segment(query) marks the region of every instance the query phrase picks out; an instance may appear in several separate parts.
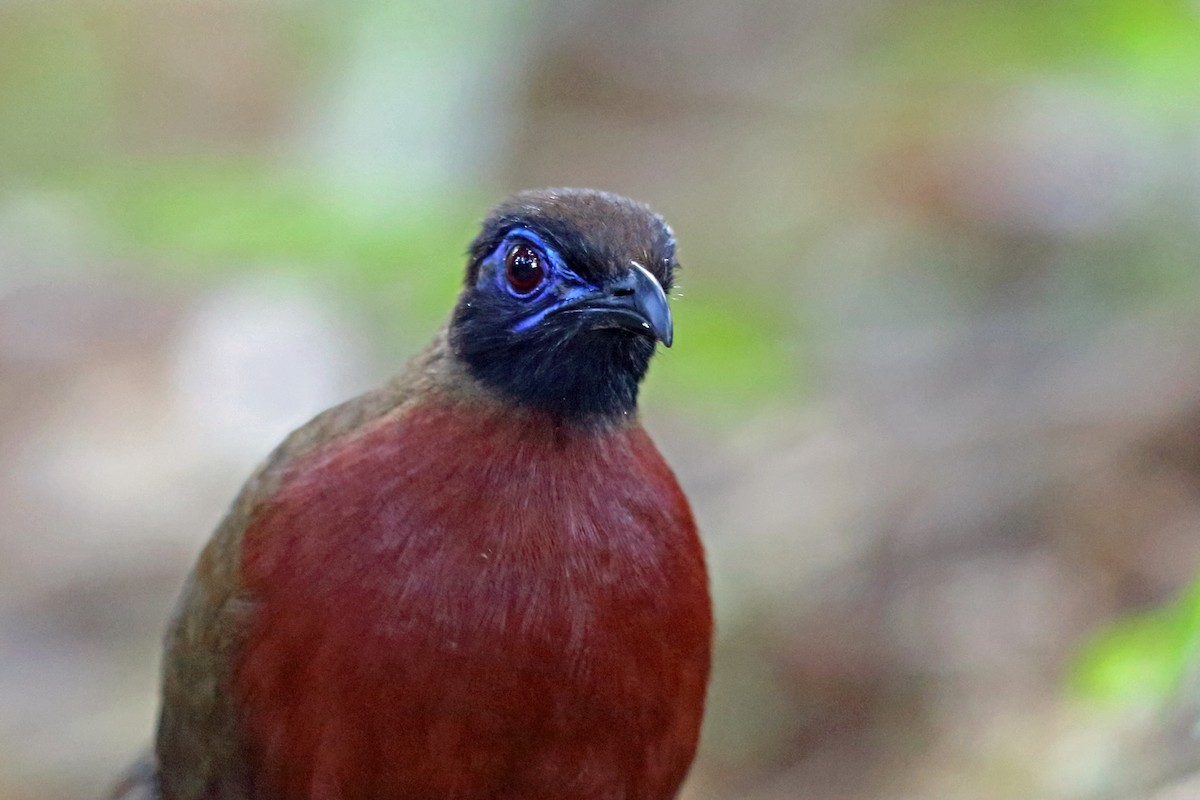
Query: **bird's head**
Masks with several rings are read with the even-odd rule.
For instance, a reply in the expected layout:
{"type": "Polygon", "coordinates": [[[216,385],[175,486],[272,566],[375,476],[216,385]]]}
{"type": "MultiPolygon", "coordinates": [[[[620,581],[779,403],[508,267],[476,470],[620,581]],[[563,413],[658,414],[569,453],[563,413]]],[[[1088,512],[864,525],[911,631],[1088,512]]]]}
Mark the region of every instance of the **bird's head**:
{"type": "Polygon", "coordinates": [[[450,346],[475,379],[516,403],[573,418],[601,418],[630,413],[635,408],[638,388],[658,341],[669,347],[672,340],[672,319],[667,299],[676,266],[674,236],[664,220],[644,205],[616,195],[591,190],[555,189],[522,192],[502,202],[488,217],[471,247],[465,285],[450,322],[450,346]]]}

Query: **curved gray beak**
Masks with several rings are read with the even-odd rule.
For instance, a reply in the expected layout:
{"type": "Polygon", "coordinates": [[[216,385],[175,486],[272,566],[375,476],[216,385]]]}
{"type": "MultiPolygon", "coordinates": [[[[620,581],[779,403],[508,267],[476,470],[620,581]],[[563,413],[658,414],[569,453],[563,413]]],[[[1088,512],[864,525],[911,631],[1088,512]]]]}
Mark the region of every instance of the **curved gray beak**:
{"type": "Polygon", "coordinates": [[[670,347],[673,339],[673,322],[666,294],[655,276],[640,264],[632,261],[628,271],[596,292],[590,293],[571,304],[571,312],[587,314],[593,328],[617,328],[642,334],[662,342],[664,346],[670,347]]]}

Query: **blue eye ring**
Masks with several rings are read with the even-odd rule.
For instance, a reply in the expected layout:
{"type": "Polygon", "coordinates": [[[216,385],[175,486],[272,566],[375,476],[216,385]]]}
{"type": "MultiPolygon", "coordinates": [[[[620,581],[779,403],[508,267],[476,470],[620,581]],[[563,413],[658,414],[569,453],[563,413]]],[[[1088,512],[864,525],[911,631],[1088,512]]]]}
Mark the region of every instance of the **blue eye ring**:
{"type": "Polygon", "coordinates": [[[518,239],[509,245],[504,260],[505,265],[504,274],[510,290],[519,297],[528,297],[537,291],[547,279],[550,272],[548,260],[542,250],[524,239],[518,239]]]}

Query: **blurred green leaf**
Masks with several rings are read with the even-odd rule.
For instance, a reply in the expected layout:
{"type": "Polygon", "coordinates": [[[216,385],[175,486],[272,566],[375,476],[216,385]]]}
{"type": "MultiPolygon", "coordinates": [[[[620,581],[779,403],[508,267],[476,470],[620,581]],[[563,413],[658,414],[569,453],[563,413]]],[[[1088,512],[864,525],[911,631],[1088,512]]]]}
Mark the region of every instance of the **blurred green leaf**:
{"type": "MultiPolygon", "coordinates": [[[[175,278],[206,280],[250,271],[283,269],[304,274],[319,284],[333,285],[372,320],[382,337],[425,335],[444,319],[462,278],[463,254],[487,200],[457,198],[389,215],[361,215],[358,204],[339,202],[316,176],[296,171],[285,172],[255,161],[210,160],[175,163],[120,164],[98,172],[84,183],[83,195],[101,214],[121,242],[151,256],[148,261],[176,270],[175,278]]],[[[784,343],[791,340],[785,320],[751,297],[732,297],[724,290],[718,303],[698,288],[674,303],[681,344],[661,355],[648,388],[649,398],[669,394],[671,402],[710,416],[733,416],[795,393],[795,359],[784,343]]]]}
{"type": "Polygon", "coordinates": [[[677,345],[669,350],[661,349],[647,386],[650,402],[656,402],[660,392],[671,397],[672,404],[712,416],[737,418],[748,411],[776,401],[794,401],[800,389],[795,355],[786,344],[795,338],[788,333],[786,321],[772,313],[765,303],[721,292],[719,301],[694,286],[685,297],[677,298],[672,305],[676,323],[677,345]]]}
{"type": "Polygon", "coordinates": [[[88,162],[103,145],[112,123],[110,74],[87,18],[34,4],[19,4],[11,8],[0,8],[0,177],[10,180],[64,171],[88,162]]]}
{"type": "Polygon", "coordinates": [[[283,171],[255,162],[211,160],[179,163],[120,164],[94,173],[84,182],[83,195],[122,242],[179,272],[176,277],[206,278],[249,271],[279,269],[306,274],[319,283],[332,284],[355,300],[381,311],[389,303],[393,312],[425,326],[442,317],[460,279],[461,255],[475,223],[465,201],[453,198],[401,213],[363,216],[353,203],[339,202],[320,178],[300,171],[283,171]]]}
{"type": "Polygon", "coordinates": [[[1186,0],[1019,0],[1001,3],[984,0],[942,0],[938,2],[900,5],[881,21],[881,30],[902,31],[903,35],[888,35],[876,53],[882,65],[907,79],[977,80],[980,75],[1065,70],[1095,72],[1146,95],[1167,91],[1177,104],[1180,91],[1192,96],[1200,94],[1200,8],[1186,0]]]}
{"type": "Polygon", "coordinates": [[[1168,606],[1117,623],[1101,633],[1082,650],[1070,675],[1072,688],[1085,699],[1105,705],[1121,707],[1159,705],[1170,699],[1184,678],[1200,659],[1200,580],[1177,600],[1168,606]]]}

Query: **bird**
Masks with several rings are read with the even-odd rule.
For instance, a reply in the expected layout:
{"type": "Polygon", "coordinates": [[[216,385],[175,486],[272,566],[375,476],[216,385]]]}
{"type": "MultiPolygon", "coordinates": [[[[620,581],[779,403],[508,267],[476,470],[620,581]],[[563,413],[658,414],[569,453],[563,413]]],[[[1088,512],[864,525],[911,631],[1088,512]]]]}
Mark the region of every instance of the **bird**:
{"type": "Polygon", "coordinates": [[[713,622],[705,557],[692,512],[675,476],[639,421],[637,392],[658,344],[671,347],[674,327],[668,298],[678,266],[675,237],[665,220],[641,202],[591,189],[543,189],[516,193],[491,210],[470,247],[462,290],[446,324],[395,378],[380,388],[326,411],[288,436],[247,481],[187,578],[165,635],[159,720],[153,746],[109,795],[126,800],[664,800],[675,797],[696,753],[710,670],[713,622]]]}

